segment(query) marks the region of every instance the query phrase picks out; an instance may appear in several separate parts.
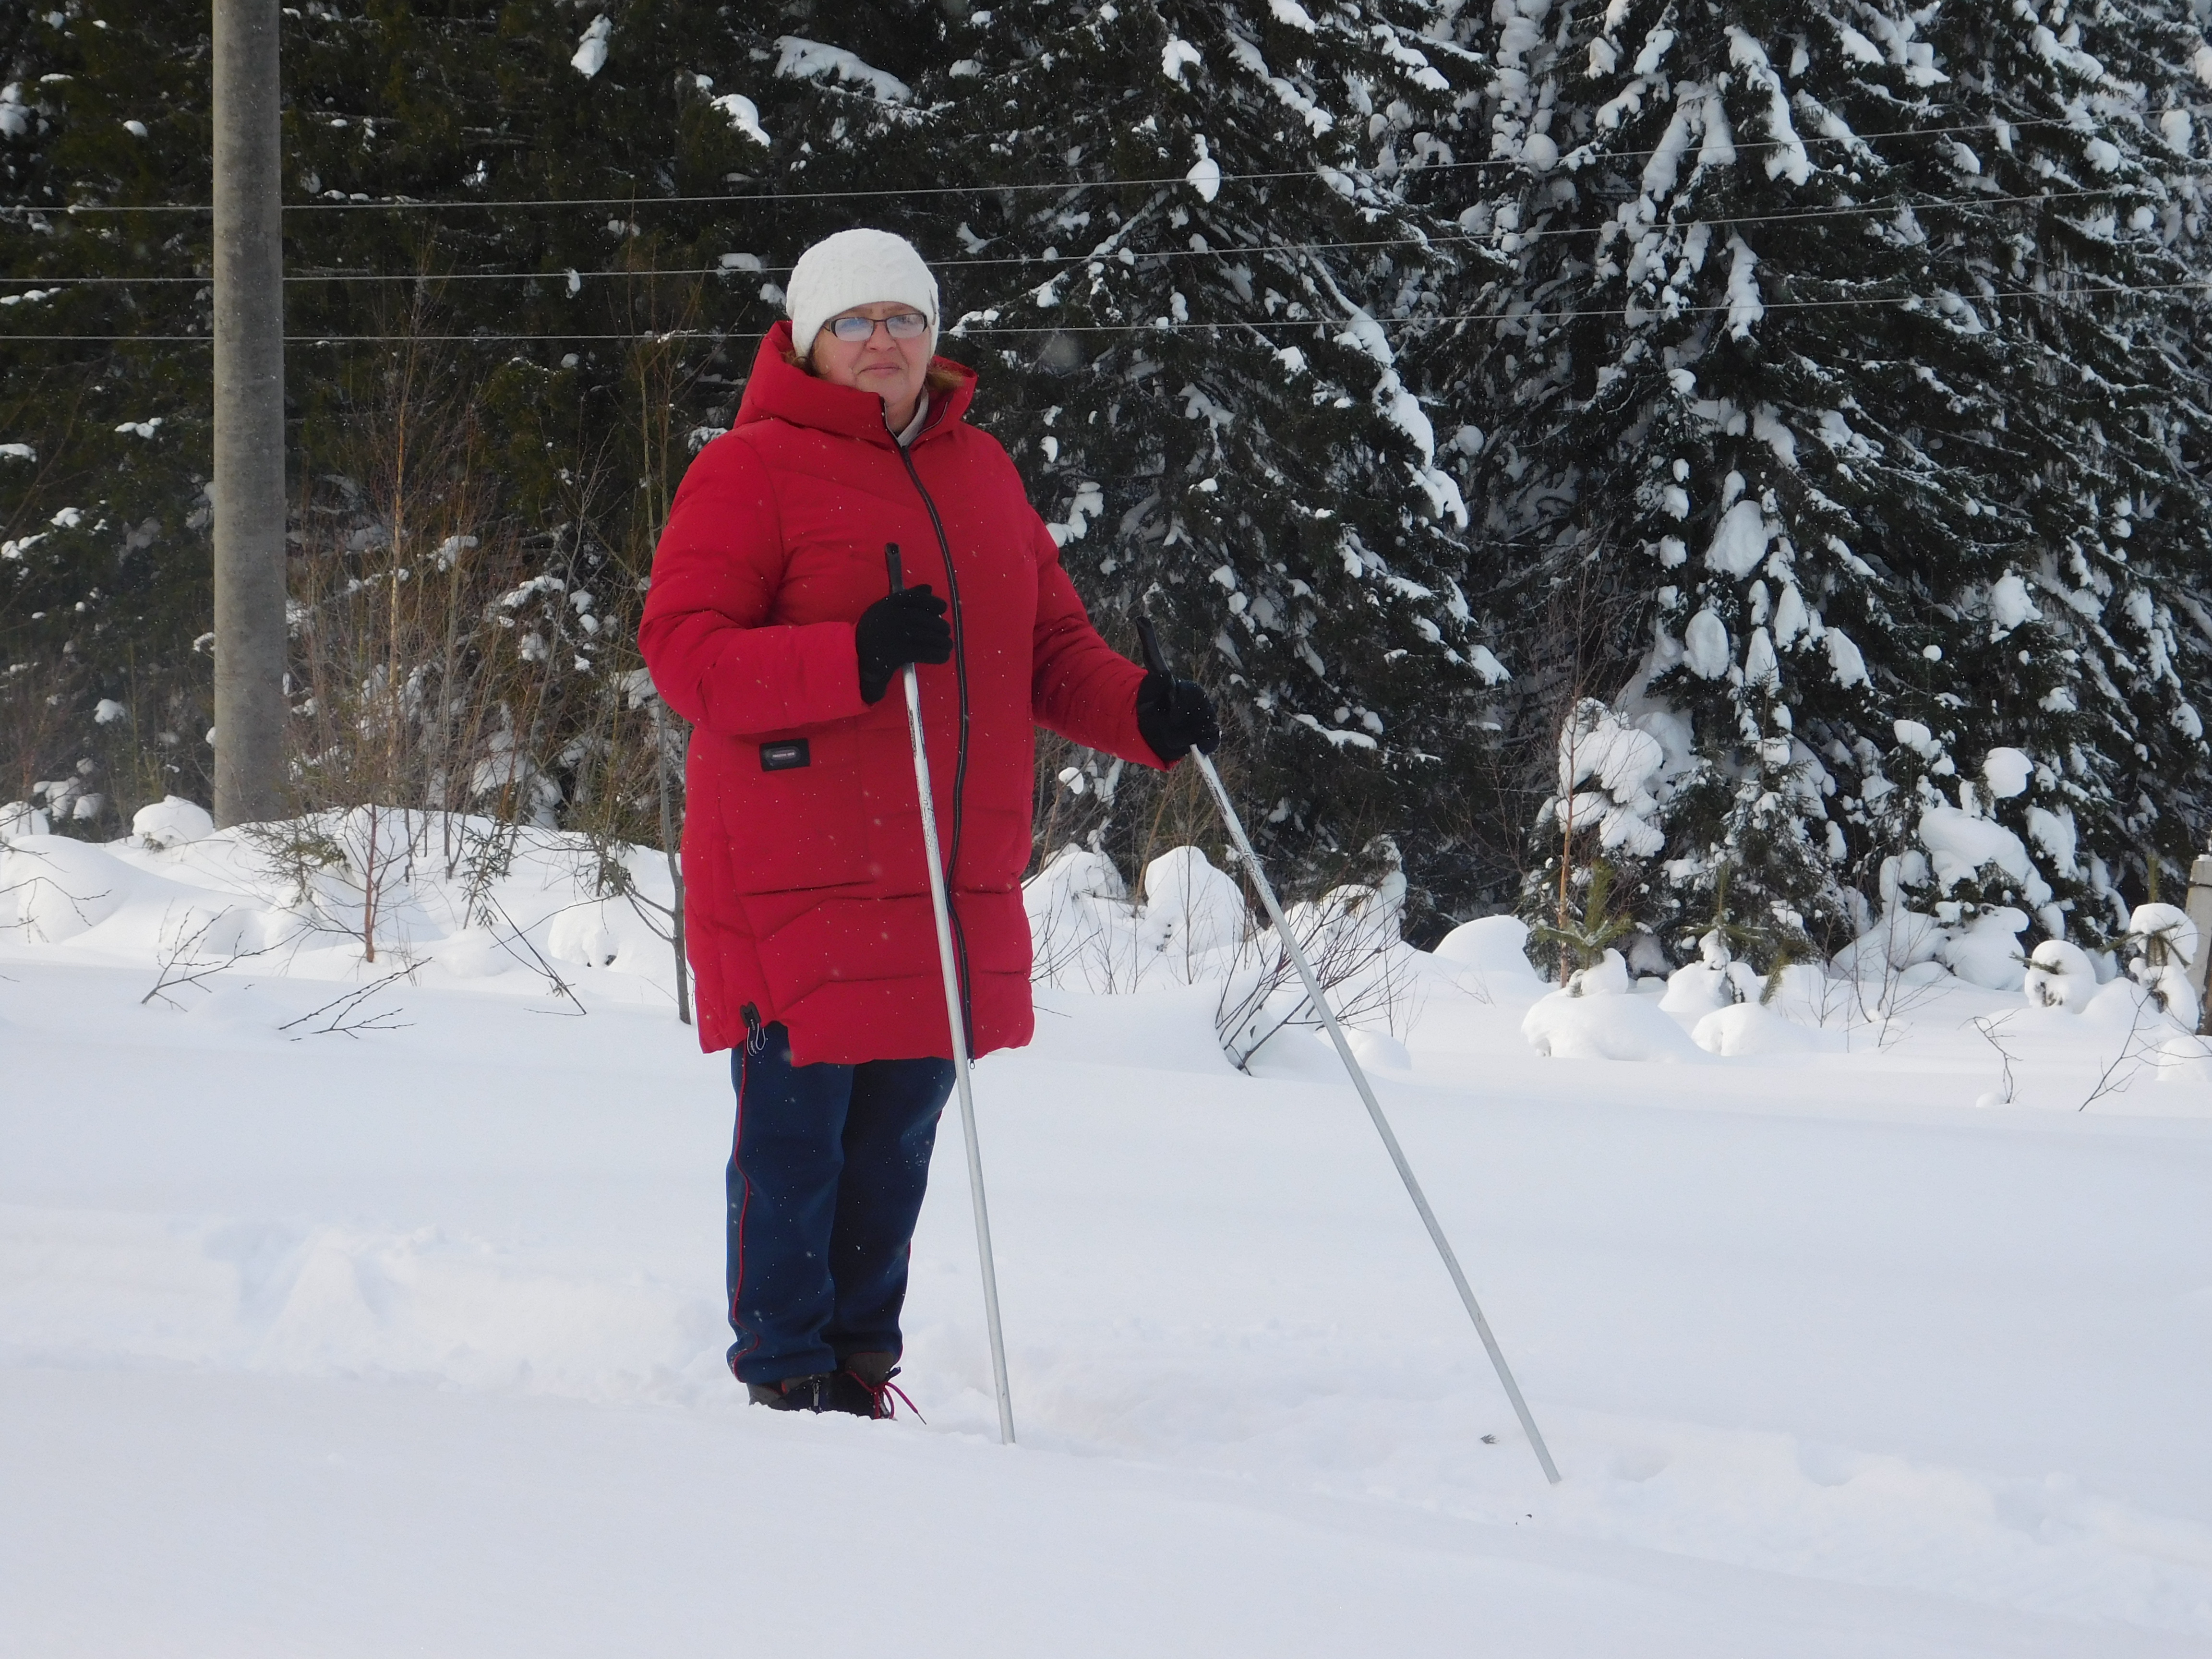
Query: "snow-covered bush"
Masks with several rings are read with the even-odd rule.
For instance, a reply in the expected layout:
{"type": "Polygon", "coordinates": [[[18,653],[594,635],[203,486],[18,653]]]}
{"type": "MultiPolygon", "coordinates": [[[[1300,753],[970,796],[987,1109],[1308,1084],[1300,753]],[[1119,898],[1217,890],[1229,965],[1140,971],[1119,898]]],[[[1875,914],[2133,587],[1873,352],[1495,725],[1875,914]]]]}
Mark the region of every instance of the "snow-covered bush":
{"type": "Polygon", "coordinates": [[[2024,981],[2024,960],[2017,937],[2030,925],[2027,914],[2008,905],[1986,908],[1947,933],[1938,951],[1939,958],[1960,979],[1995,990],[2010,991],[2021,989],[2024,981]]]}
{"type": "MultiPolygon", "coordinates": [[[[1285,908],[1285,922],[1340,1020],[1347,1024],[1376,1024],[1392,1029],[1407,1012],[1411,951],[1401,938],[1407,885],[1401,872],[1392,870],[1378,885],[1347,884],[1329,890],[1315,902],[1291,904],[1285,908]]],[[[1316,1028],[1322,1024],[1277,929],[1270,927],[1255,936],[1233,971],[1223,982],[1216,1014],[1216,1029],[1230,1060],[1242,1069],[1268,1039],[1287,1028],[1316,1028]]]]}
{"type": "Polygon", "coordinates": [[[1680,1024],[1663,1009],[1658,1000],[1632,994],[1622,959],[1617,952],[1607,952],[1605,960],[1574,975],[1566,987],[1538,999],[1523,1017],[1521,1033],[1537,1054],[1551,1058],[1703,1062],[1709,1057],[1680,1024]]]}
{"type": "Polygon", "coordinates": [[[215,832],[214,820],[205,808],[175,795],[171,795],[140,809],[132,817],[131,834],[153,851],[206,838],[215,832]]]}
{"type": "Polygon", "coordinates": [[[1188,846],[1170,850],[1146,866],[1144,878],[1145,902],[1139,927],[1139,950],[1149,960],[1157,961],[1171,976],[1189,983],[1212,975],[1208,971],[1224,952],[1235,953],[1243,948],[1250,923],[1242,892],[1232,878],[1210,863],[1200,849],[1188,846]]]}
{"type": "Polygon", "coordinates": [[[1113,860],[1103,853],[1069,843],[1051,856],[1024,884],[1023,896],[1032,943],[1032,978],[1038,984],[1105,991],[1133,986],[1138,968],[1133,927],[1123,927],[1129,908],[1127,888],[1113,860]]]}
{"type": "Polygon", "coordinates": [[[1625,960],[1619,951],[1607,949],[1597,961],[1573,972],[1563,989],[1570,998],[1627,995],[1630,990],[1630,978],[1625,960]]]}
{"type": "MultiPolygon", "coordinates": [[[[1071,845],[1060,849],[1024,887],[1032,940],[1035,982],[1106,994],[1195,985],[1218,986],[1216,1028],[1224,1051],[1241,1069],[1273,1036],[1290,1027],[1315,1028],[1321,1024],[1277,932],[1249,910],[1237,882],[1194,847],[1174,848],[1146,866],[1141,899],[1132,897],[1109,857],[1071,845]]],[[[1395,869],[1378,885],[1346,884],[1287,908],[1285,918],[1339,1017],[1346,1024],[1391,1026],[1406,1011],[1412,951],[1401,939],[1407,883],[1395,869]]]]}
{"type": "Polygon", "coordinates": [[[2096,994],[2100,983],[2092,958],[2080,948],[2063,940],[2051,939],[2038,945],[2031,954],[2024,975],[2025,998],[2034,1007],[2079,1013],[2096,994]]]}
{"type": "Polygon", "coordinates": [[[2175,1024],[2189,1033],[2197,1030],[2202,1011],[2191,970],[2200,944],[2197,929],[2185,911],[2174,906],[2160,903],[2136,906],[2130,915],[2125,946],[2130,952],[2127,964],[2130,977],[2147,989],[2175,1024]]]}

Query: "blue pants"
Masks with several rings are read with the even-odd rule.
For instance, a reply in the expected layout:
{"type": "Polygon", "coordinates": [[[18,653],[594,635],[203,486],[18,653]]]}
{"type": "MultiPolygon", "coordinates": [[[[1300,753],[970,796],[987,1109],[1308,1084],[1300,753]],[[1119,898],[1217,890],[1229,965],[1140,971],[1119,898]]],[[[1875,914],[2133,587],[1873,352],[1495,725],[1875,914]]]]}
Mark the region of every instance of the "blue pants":
{"type": "Polygon", "coordinates": [[[923,1059],[793,1065],[785,1028],[779,1022],[732,1055],[738,1104],[732,1153],[726,1175],[729,1319],[737,1338],[727,1356],[739,1381],[761,1384],[839,1370],[854,1353],[902,1352],[899,1316],[906,1291],[911,1237],[922,1203],[937,1124],[954,1079],[951,1060],[923,1059]]]}

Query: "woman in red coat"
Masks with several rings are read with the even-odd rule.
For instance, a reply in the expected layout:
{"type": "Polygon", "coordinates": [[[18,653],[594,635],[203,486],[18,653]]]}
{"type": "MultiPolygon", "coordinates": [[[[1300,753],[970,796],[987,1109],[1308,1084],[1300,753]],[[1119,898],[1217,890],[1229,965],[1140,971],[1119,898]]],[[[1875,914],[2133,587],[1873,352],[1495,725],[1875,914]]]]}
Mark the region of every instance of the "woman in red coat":
{"type": "Polygon", "coordinates": [[[809,248],[787,286],[790,318],[763,341],[731,432],[704,447],[684,478],[657,550],[640,642],[661,696],[693,724],[684,846],[687,932],[706,1050],[732,1049],[738,1121],[728,1176],[731,1367],[757,1403],[880,1416],[901,1349],[898,1313],[938,1117],[952,1085],[950,1040],[904,705],[885,693],[907,663],[918,670],[971,1053],[1026,1044],[1031,1034],[1030,945],[1019,884],[1031,852],[1035,725],[1141,764],[1162,766],[1217,739],[1212,707],[1194,684],[1148,674],[1110,649],[1093,629],[1004,449],[963,419],[976,387],[973,372],[933,356],[939,309],[935,279],[902,238],[852,229],[809,248]],[[899,547],[908,588],[889,592],[885,546],[899,547]]]}

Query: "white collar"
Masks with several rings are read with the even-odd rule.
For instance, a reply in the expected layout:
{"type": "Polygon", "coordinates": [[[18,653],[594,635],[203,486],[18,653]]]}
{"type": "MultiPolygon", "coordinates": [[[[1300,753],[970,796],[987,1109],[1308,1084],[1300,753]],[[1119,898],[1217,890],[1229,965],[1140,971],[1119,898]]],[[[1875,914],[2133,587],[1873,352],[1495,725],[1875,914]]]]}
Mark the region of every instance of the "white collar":
{"type": "Polygon", "coordinates": [[[918,437],[927,422],[930,409],[929,396],[926,389],[920,395],[914,417],[905,428],[896,434],[896,441],[902,448],[910,447],[918,437]]]}

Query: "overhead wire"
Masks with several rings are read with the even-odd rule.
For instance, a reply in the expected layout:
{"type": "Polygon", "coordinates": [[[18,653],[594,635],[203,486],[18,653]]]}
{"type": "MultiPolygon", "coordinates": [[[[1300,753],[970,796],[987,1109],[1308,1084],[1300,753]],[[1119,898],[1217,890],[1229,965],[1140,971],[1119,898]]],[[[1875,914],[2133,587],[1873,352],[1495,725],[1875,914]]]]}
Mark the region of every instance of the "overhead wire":
{"type": "MultiPolygon", "coordinates": [[[[600,280],[709,276],[788,276],[792,265],[716,265],[711,266],[393,272],[310,270],[287,272],[286,283],[443,283],[447,282],[600,280]]],[[[1698,225],[1735,229],[1821,220],[1893,216],[1898,214],[2078,200],[2112,195],[2110,188],[2084,189],[1893,201],[1770,213],[1654,220],[1645,228],[1690,229],[1698,225]]],[[[1510,234],[1525,242],[1578,235],[1599,235],[1622,226],[1609,219],[1602,223],[1492,233],[1128,250],[1128,262],[1419,247],[1471,246],[1510,234]]],[[[1048,253],[943,258],[930,262],[938,270],[1124,262],[1120,249],[1113,252],[1048,253]]],[[[154,285],[209,285],[208,276],[0,276],[0,283],[34,288],[154,285]]]]}
{"type": "MultiPolygon", "coordinates": [[[[282,204],[284,211],[441,211],[633,208],[743,203],[778,203],[801,205],[813,202],[1171,186],[1194,183],[1188,174],[912,186],[887,186],[799,192],[773,191],[658,196],[493,198],[482,200],[435,200],[402,197],[383,199],[313,199],[282,204]]],[[[1865,146],[1875,141],[1998,132],[1996,122],[1984,119],[1952,126],[1905,128],[1868,133],[1794,133],[1790,139],[1738,140],[1733,145],[1738,153],[1824,143],[1865,146]]],[[[0,204],[0,212],[64,216],[137,213],[211,213],[212,204],[0,204]]],[[[1303,179],[1329,182],[1349,176],[1345,168],[1322,167],[1219,174],[1219,185],[1303,179]]],[[[1415,178],[1439,173],[1522,168],[1527,165],[1517,157],[1492,157],[1473,161],[1402,165],[1401,173],[1415,178]]],[[[2008,131],[2057,126],[2082,131],[2070,116],[2003,121],[2008,131]]],[[[1656,147],[1637,150],[1593,152],[1583,165],[1648,158],[1661,152],[1656,147]]],[[[1585,144],[1561,157],[1559,167],[1590,148],[1585,144]]]]}
{"type": "MultiPolygon", "coordinates": [[[[450,203],[410,201],[289,204],[288,207],[453,208],[613,207],[732,201],[805,201],[886,197],[1189,183],[1188,175],[1142,179],[890,188],[793,195],[774,191],[711,197],[532,199],[450,203]]],[[[957,258],[933,262],[946,269],[1044,265],[1183,258],[1218,258],[1415,246],[1477,246],[1490,238],[1475,234],[1074,253],[957,258]]],[[[1770,213],[1653,222],[1644,228],[1688,229],[1698,224],[1735,229],[1796,222],[2109,197],[2124,185],[2001,195],[1981,192],[1952,198],[1860,204],[1770,213]]],[[[718,265],[707,267],[442,272],[301,271],[286,274],[287,283],[625,280],[717,276],[732,277],[787,275],[791,267],[718,265]]],[[[403,335],[303,335],[286,337],[289,344],[389,343],[402,342],[507,343],[539,340],[576,343],[684,338],[756,339],[762,337],[694,329],[675,332],[403,335]]],[[[209,285],[209,276],[120,276],[0,277],[18,287],[53,289],[79,286],[209,285]]],[[[1625,316],[1625,307],[1562,313],[1450,313],[1425,318],[1376,319],[1389,327],[1479,321],[1625,316]]],[[[1156,323],[1018,326],[966,323],[958,326],[959,335],[1164,331],[1156,323]]],[[[179,343],[212,340],[202,334],[125,335],[0,333],[0,341],[179,343]]],[[[1985,120],[1954,126],[1811,137],[1814,142],[1845,143],[1997,131],[1993,122],[1985,120]]],[[[1621,222],[1489,234],[1516,235],[1525,242],[1565,236],[1601,234],[1621,222]]],[[[12,210],[57,213],[159,210],[202,211],[202,206],[31,208],[10,204],[12,210]]],[[[1882,296],[1833,301],[1768,301],[1769,310],[1813,305],[1906,305],[1917,296],[1882,296]]],[[[1321,170],[1222,174],[1221,184],[1328,176],[1321,170]]],[[[1522,167],[1518,159],[1493,158],[1480,161],[1430,163],[1412,172],[1522,167]]],[[[2075,293],[2169,292],[2204,283],[2106,286],[2075,293]]],[[[1168,323],[1165,331],[1259,328],[1259,322],[1168,323]]],[[[2075,125],[2066,118],[2006,121],[2008,130],[2075,125]]],[[[1651,149],[1607,152],[1594,160],[1632,161],[1657,153],[1651,149]]],[[[1781,147],[1787,140],[1737,142],[1737,152],[1781,147]]],[[[1726,307],[1679,307],[1668,314],[1691,314],[1726,307]]]]}
{"type": "MultiPolygon", "coordinates": [[[[376,343],[512,344],[541,341],[563,343],[665,343],[693,339],[744,343],[766,338],[766,331],[730,331],[695,328],[628,332],[580,332],[341,335],[319,334],[286,336],[286,345],[324,346],[376,343]]],[[[1005,336],[1128,334],[1146,335],[1233,331],[1277,332],[1339,326],[1341,319],[1311,315],[1308,318],[1176,322],[1168,319],[1115,324],[1004,325],[962,321],[945,331],[944,337],[960,339],[1005,336]]],[[[1370,319],[1382,328],[1427,328],[1459,323],[1553,321],[1627,317],[1632,311],[1663,318],[1735,312],[1738,301],[1680,305],[1446,313],[1426,316],[1370,319]]],[[[2067,301],[2125,295],[2212,291],[2212,279],[2151,284],[2096,284],[2059,293],[2021,290],[1991,295],[1957,296],[1966,306],[2032,301],[2067,301]]],[[[1761,313],[1877,307],[1929,310],[1938,303],[1932,295],[1911,295],[1759,301],[1761,313]]],[[[137,335],[0,335],[0,341],[106,343],[212,343],[211,334],[137,335]]]]}

